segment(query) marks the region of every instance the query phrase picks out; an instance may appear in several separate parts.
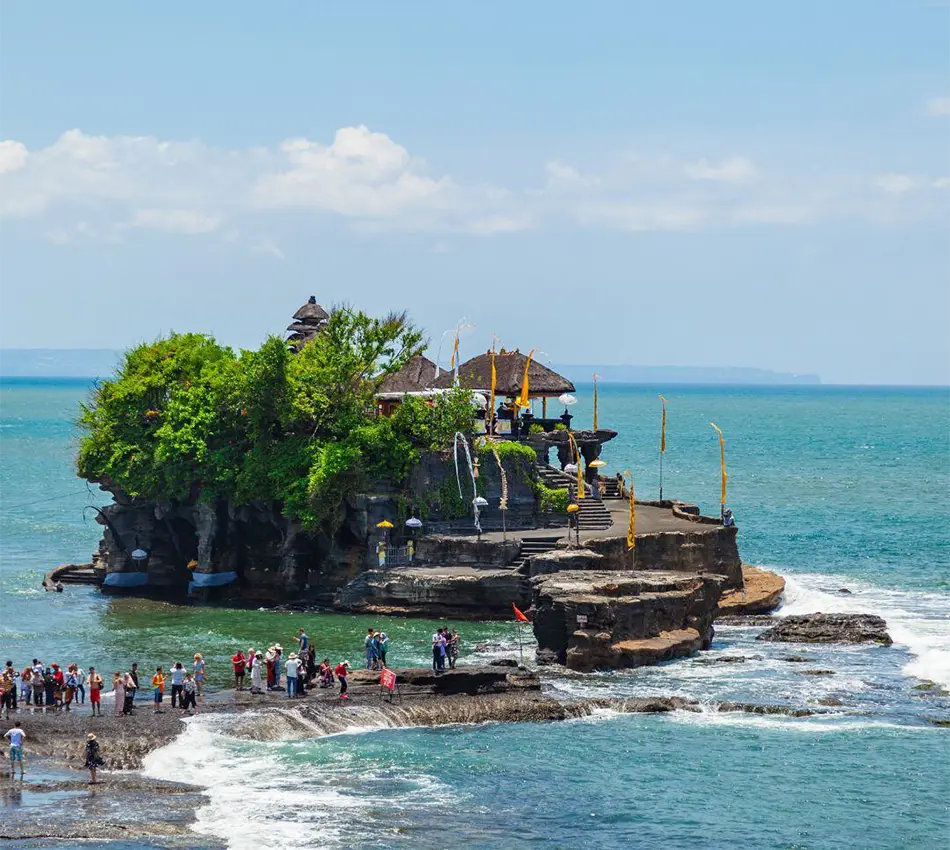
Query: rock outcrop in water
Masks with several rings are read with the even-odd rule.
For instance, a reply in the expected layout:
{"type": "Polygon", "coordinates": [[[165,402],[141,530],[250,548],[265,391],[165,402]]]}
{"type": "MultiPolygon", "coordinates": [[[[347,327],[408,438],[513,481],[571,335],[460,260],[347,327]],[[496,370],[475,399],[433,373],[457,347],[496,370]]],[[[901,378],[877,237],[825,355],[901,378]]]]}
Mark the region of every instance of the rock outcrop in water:
{"type": "Polygon", "coordinates": [[[333,605],[340,610],[386,615],[400,615],[473,619],[486,619],[510,616],[512,603],[526,609],[530,603],[530,588],[524,577],[513,569],[482,567],[437,567],[413,566],[368,571],[359,575],[336,594],[333,605]]]}
{"type": "Polygon", "coordinates": [[[724,580],[722,576],[704,576],[655,571],[641,572],[587,572],[569,571],[534,577],[534,631],[539,645],[539,660],[551,659],[579,671],[636,667],[688,655],[709,646],[713,633],[712,627],[724,580]]]}
{"type": "Polygon", "coordinates": [[[815,613],[781,618],[773,626],[757,636],[756,640],[811,643],[875,643],[888,646],[893,642],[886,629],[886,622],[879,616],[867,614],[829,614],[815,613]]]}
{"type": "Polygon", "coordinates": [[[775,573],[752,566],[743,564],[742,569],[743,587],[726,589],[719,602],[720,614],[726,616],[757,615],[770,613],[780,606],[785,590],[785,579],[775,573]]]}

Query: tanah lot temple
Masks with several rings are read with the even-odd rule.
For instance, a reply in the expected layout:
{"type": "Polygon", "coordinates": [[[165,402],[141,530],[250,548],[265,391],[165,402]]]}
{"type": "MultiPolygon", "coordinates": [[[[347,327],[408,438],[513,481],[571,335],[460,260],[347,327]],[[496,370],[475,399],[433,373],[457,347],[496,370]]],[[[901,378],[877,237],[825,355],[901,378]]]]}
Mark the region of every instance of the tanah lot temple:
{"type": "MultiPolygon", "coordinates": [[[[694,505],[677,499],[647,500],[630,493],[630,482],[601,455],[618,432],[600,425],[596,403],[592,422],[578,423],[570,411],[578,393],[573,383],[521,350],[501,349],[482,353],[444,369],[420,353],[382,381],[376,394],[376,416],[391,417],[410,395],[430,401],[458,386],[471,393],[473,428],[442,449],[423,456],[402,488],[381,479],[346,500],[344,520],[332,535],[284,518],[274,505],[157,504],[100,483],[115,499],[99,515],[104,535],[90,568],[104,573],[103,591],[161,595],[229,605],[285,605],[393,615],[476,619],[511,618],[513,604],[530,615],[538,645],[538,660],[585,670],[638,666],[699,651],[710,645],[715,617],[723,610],[759,612],[775,607],[781,598],[782,581],[746,583],[752,574],[740,561],[735,523],[701,515],[694,505]]],[[[286,343],[299,352],[320,334],[332,314],[311,297],[294,315],[286,343]]]]}

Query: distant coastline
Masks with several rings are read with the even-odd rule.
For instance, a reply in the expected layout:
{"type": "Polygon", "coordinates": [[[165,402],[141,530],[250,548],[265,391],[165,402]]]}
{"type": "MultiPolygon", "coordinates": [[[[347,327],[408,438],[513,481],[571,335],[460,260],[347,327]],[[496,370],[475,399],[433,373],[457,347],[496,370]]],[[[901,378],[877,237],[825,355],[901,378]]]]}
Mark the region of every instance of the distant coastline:
{"type": "MultiPolygon", "coordinates": [[[[619,383],[714,384],[817,385],[822,383],[819,375],[776,372],[771,370],[743,367],[646,366],[640,365],[594,365],[557,365],[553,368],[575,381],[585,383],[596,372],[602,381],[619,383]]],[[[122,351],[111,349],[0,349],[0,378],[104,378],[112,375],[122,356],[122,351]]]]}
{"type": "Polygon", "coordinates": [[[644,365],[558,365],[553,368],[576,383],[589,381],[595,372],[603,382],[634,384],[697,384],[780,385],[822,385],[821,378],[815,374],[803,374],[780,372],[749,367],[648,366],[644,365]]]}

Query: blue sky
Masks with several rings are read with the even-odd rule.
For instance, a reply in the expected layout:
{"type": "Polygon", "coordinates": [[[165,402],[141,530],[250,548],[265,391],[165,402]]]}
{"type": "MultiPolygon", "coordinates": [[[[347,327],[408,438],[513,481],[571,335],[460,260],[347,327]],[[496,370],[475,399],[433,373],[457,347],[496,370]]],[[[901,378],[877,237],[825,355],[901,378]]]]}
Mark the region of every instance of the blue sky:
{"type": "Polygon", "coordinates": [[[494,333],[507,345],[542,349],[554,362],[742,366],[817,373],[831,383],[950,383],[950,146],[950,9],[935,2],[733,3],[631,3],[330,4],[4,4],[0,13],[0,338],[3,347],[122,347],[172,329],[208,331],[237,346],[255,346],[268,332],[279,332],[308,294],[327,305],[347,301],[372,312],[407,307],[435,340],[464,315],[475,327],[463,337],[463,355],[487,348],[494,333]]]}

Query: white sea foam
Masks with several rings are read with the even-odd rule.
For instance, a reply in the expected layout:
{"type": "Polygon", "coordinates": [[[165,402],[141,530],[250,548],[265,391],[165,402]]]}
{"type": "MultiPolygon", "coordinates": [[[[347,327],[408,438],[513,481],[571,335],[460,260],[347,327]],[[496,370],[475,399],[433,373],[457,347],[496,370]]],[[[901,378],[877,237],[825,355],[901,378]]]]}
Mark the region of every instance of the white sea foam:
{"type": "Polygon", "coordinates": [[[817,574],[786,576],[785,602],[778,612],[778,616],[819,612],[826,613],[866,613],[877,614],[886,620],[889,633],[897,645],[905,647],[914,657],[903,669],[904,674],[950,686],[950,595],[945,594],[884,589],[838,576],[817,574]],[[852,594],[828,592],[828,588],[848,587],[852,594]]]}
{"type": "Polygon", "coordinates": [[[741,726],[766,730],[788,730],[802,733],[833,732],[837,733],[876,728],[942,734],[936,727],[913,726],[872,719],[859,719],[842,714],[831,714],[807,717],[792,717],[784,715],[764,715],[742,712],[721,712],[712,707],[707,707],[699,712],[681,711],[664,714],[663,717],[684,725],[709,726],[741,726]]]}
{"type": "MultiPolygon", "coordinates": [[[[351,781],[348,757],[320,761],[306,758],[299,751],[315,745],[313,740],[302,742],[259,742],[235,739],[228,729],[235,718],[207,715],[188,720],[184,732],[170,744],[147,755],[143,769],[146,776],[168,780],[195,782],[206,789],[208,803],[197,810],[194,832],[223,839],[230,850],[262,850],[287,847],[330,848],[349,847],[379,799],[374,793],[362,793],[359,783],[351,781]]],[[[433,791],[437,778],[419,774],[412,777],[413,790],[401,794],[415,807],[443,796],[433,791]]],[[[347,730],[353,733],[373,730],[362,728],[347,730]]]]}

